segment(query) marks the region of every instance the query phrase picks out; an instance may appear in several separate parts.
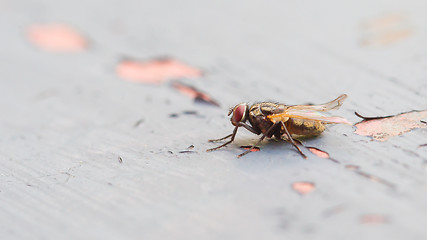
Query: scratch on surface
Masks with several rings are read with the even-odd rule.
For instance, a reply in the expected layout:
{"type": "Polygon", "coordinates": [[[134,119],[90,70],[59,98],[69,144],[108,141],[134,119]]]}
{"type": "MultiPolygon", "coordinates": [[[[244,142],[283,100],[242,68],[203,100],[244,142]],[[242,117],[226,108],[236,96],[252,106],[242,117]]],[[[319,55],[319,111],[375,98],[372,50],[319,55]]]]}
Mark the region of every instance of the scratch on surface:
{"type": "Polygon", "coordinates": [[[362,176],[367,178],[372,181],[380,183],[394,189],[396,185],[388,181],[373,175],[365,172],[363,171],[357,170],[356,173],[362,176]]]}
{"type": "Polygon", "coordinates": [[[181,113],[173,113],[169,114],[169,117],[172,118],[176,118],[182,116],[180,115],[195,116],[199,118],[204,118],[204,116],[199,114],[197,111],[187,110],[188,111],[184,111],[181,113]]]}
{"type": "Polygon", "coordinates": [[[183,151],[179,151],[179,153],[198,153],[196,151],[188,150],[181,150],[183,151]]]}
{"type": "Polygon", "coordinates": [[[427,111],[413,111],[404,113],[393,116],[381,117],[375,117],[371,118],[362,116],[356,112],[356,115],[363,118],[364,120],[356,124],[357,129],[354,133],[364,136],[369,136],[378,141],[386,141],[391,137],[401,135],[414,129],[421,128],[427,128],[427,124],[422,123],[421,120],[427,117],[427,111]]]}
{"type": "Polygon", "coordinates": [[[342,212],[346,209],[344,205],[340,204],[340,205],[335,206],[331,208],[325,209],[327,210],[324,210],[322,214],[325,218],[330,217],[342,212]]]}
{"type": "Polygon", "coordinates": [[[370,180],[374,182],[380,183],[394,189],[396,188],[396,185],[393,183],[386,180],[373,175],[368,173],[361,170],[360,171],[360,167],[356,165],[349,164],[349,165],[344,166],[348,169],[353,171],[357,174],[370,180]]]}
{"type": "Polygon", "coordinates": [[[36,180],[41,180],[46,178],[50,179],[51,178],[55,181],[52,183],[48,183],[48,185],[57,184],[63,184],[67,183],[70,179],[72,177],[76,177],[71,173],[76,169],[81,167],[83,165],[79,164],[77,165],[69,168],[65,171],[61,171],[57,173],[50,174],[46,174],[41,176],[34,177],[30,179],[26,182],[26,185],[32,187],[38,187],[38,185],[34,184],[33,181],[36,180]],[[64,175],[65,175],[65,179],[62,181],[61,181],[56,177],[64,175]]]}

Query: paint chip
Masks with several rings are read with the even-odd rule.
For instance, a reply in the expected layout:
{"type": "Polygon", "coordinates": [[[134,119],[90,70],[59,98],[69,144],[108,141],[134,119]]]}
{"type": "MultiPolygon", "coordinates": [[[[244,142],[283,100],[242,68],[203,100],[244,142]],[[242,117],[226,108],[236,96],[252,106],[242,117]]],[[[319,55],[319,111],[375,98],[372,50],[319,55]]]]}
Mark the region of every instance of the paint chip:
{"type": "Polygon", "coordinates": [[[362,24],[363,28],[363,35],[361,42],[362,46],[384,46],[393,44],[409,37],[413,35],[413,31],[409,24],[406,16],[402,14],[396,13],[384,15],[366,22],[362,24]]]}
{"type": "Polygon", "coordinates": [[[252,153],[253,152],[257,152],[261,150],[260,149],[259,147],[254,147],[252,150],[251,147],[252,149],[252,146],[241,146],[239,147],[245,149],[246,151],[247,149],[248,151],[250,148],[252,153]]]}
{"type": "Polygon", "coordinates": [[[388,218],[386,216],[378,214],[365,214],[367,215],[363,215],[360,219],[360,222],[363,224],[383,224],[388,222],[388,218]]]}
{"type": "Polygon", "coordinates": [[[311,192],[315,189],[315,184],[311,182],[296,182],[292,184],[292,188],[297,192],[302,195],[305,195],[311,192]]]}
{"type": "Polygon", "coordinates": [[[127,59],[122,61],[117,65],[116,70],[117,75],[126,80],[134,82],[140,82],[152,84],[160,84],[166,81],[174,79],[187,78],[196,78],[202,76],[202,72],[198,69],[187,65],[183,63],[173,59],[166,59],[156,59],[148,61],[142,61],[127,59]]]}
{"type": "Polygon", "coordinates": [[[189,97],[194,99],[197,102],[201,102],[206,103],[219,107],[220,105],[207,94],[202,92],[194,87],[192,86],[187,85],[180,82],[175,82],[177,81],[173,82],[172,87],[176,89],[183,94],[189,96],[189,97]]]}
{"type": "Polygon", "coordinates": [[[63,24],[35,24],[30,26],[28,30],[28,39],[35,45],[45,50],[55,52],[76,52],[83,51],[88,45],[88,41],[79,33],[71,27],[63,24]]]}
{"type": "Polygon", "coordinates": [[[413,31],[410,29],[402,29],[404,30],[386,32],[378,36],[369,38],[362,41],[362,45],[375,46],[380,46],[389,45],[404,39],[407,38],[413,34],[413,31]]]}
{"type": "Polygon", "coordinates": [[[310,152],[318,157],[331,160],[332,162],[340,164],[338,163],[341,163],[339,161],[334,159],[330,157],[329,153],[326,153],[328,152],[322,150],[315,147],[312,147],[303,145],[301,141],[294,139],[295,142],[299,145],[303,146],[309,150],[310,152]]]}
{"type": "Polygon", "coordinates": [[[350,170],[358,170],[361,168],[359,166],[350,164],[349,165],[345,165],[345,169],[346,168],[350,170]]]}
{"type": "Polygon", "coordinates": [[[307,147],[311,153],[312,152],[315,155],[321,158],[330,158],[330,155],[326,152],[317,148],[313,147],[307,147]]]}
{"type": "MultiPolygon", "coordinates": [[[[427,125],[421,122],[421,118],[422,119],[427,117],[427,111],[413,111],[404,113],[393,116],[387,117],[381,117],[369,118],[361,117],[365,119],[364,120],[356,124],[357,129],[354,133],[364,136],[368,136],[372,137],[375,141],[385,141],[392,137],[401,135],[414,129],[421,128],[427,128],[427,125]]],[[[358,116],[362,116],[359,113],[358,116]]]]}

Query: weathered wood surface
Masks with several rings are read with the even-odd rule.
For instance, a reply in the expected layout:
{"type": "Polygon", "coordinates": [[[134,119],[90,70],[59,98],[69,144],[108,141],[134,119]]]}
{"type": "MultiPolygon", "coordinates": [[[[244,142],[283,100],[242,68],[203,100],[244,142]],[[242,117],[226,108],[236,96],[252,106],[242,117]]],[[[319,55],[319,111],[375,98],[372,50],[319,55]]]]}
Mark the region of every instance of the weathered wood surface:
{"type": "Polygon", "coordinates": [[[323,103],[347,92],[349,98],[337,113],[355,123],[360,120],[352,113],[356,111],[367,116],[390,115],[427,108],[426,1],[416,0],[396,2],[381,1],[121,1],[116,3],[101,1],[22,1],[2,0],[0,4],[1,54],[0,87],[0,239],[425,239],[427,218],[427,147],[418,146],[427,143],[426,129],[418,129],[382,142],[354,134],[354,126],[331,126],[321,137],[304,141],[308,145],[327,151],[338,163],[309,154],[308,160],[303,160],[289,144],[265,141],[260,150],[237,160],[236,155],[242,152],[239,146],[254,143],[259,137],[240,129],[235,144],[216,152],[206,153],[205,149],[216,146],[206,140],[231,134],[232,127],[226,115],[229,106],[245,101],[272,100],[290,104],[323,103]],[[125,81],[115,74],[116,64],[124,57],[149,60],[160,56],[168,56],[204,71],[203,78],[181,80],[208,93],[221,104],[222,108],[196,103],[166,83],[155,85],[125,81]],[[88,49],[77,53],[54,53],[38,48],[28,40],[27,30],[33,23],[65,23],[76,29],[89,40],[88,49]],[[178,153],[194,144],[194,153],[178,153]],[[197,110],[197,115],[180,113],[197,110]],[[308,193],[299,194],[293,186],[303,191],[308,193]],[[310,183],[295,186],[298,181],[310,183]]]}

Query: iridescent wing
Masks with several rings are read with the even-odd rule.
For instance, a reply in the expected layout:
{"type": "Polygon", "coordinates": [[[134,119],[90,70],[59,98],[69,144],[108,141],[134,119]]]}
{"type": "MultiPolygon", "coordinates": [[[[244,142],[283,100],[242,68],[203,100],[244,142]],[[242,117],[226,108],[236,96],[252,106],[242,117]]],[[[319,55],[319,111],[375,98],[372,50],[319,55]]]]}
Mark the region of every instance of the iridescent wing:
{"type": "Polygon", "coordinates": [[[343,94],[341,95],[335,99],[327,103],[318,105],[299,105],[291,106],[287,109],[297,110],[301,109],[306,110],[310,110],[324,112],[328,111],[333,110],[339,109],[347,97],[347,95],[345,94],[343,94]]]}
{"type": "Polygon", "coordinates": [[[344,118],[336,116],[327,116],[324,112],[332,110],[337,109],[341,106],[343,102],[347,97],[344,93],[334,100],[330,102],[324,104],[318,105],[297,105],[288,107],[283,113],[268,115],[270,116],[266,116],[271,119],[276,121],[279,119],[295,118],[300,119],[320,121],[326,123],[348,124],[352,125],[349,121],[344,118]]]}
{"type": "MultiPolygon", "coordinates": [[[[297,110],[285,111],[287,112],[281,114],[277,114],[277,115],[281,115],[282,119],[283,117],[290,118],[296,118],[300,119],[311,120],[320,121],[326,123],[347,124],[352,125],[349,121],[342,117],[334,116],[328,116],[323,113],[324,112],[309,110],[305,110],[299,109],[301,110],[297,110]]],[[[266,117],[273,119],[277,119],[277,116],[271,115],[270,115],[266,117]]]]}

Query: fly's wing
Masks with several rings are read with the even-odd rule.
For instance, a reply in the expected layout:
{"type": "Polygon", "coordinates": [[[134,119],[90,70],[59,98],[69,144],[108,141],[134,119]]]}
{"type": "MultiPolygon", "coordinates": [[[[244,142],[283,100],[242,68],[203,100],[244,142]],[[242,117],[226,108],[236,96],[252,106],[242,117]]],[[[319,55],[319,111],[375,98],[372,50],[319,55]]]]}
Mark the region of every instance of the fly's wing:
{"type": "Polygon", "coordinates": [[[268,118],[273,119],[277,119],[278,117],[285,118],[296,118],[300,119],[320,121],[326,123],[333,123],[352,124],[344,118],[336,116],[329,116],[324,113],[331,110],[338,109],[342,105],[344,100],[347,98],[347,94],[342,94],[337,98],[327,103],[319,105],[297,105],[288,107],[283,113],[275,114],[268,116],[268,118]]]}
{"type": "MultiPolygon", "coordinates": [[[[281,114],[277,114],[275,115],[279,115],[283,118],[284,117],[301,119],[310,120],[320,121],[326,123],[347,124],[352,125],[349,121],[342,117],[334,116],[327,116],[324,112],[312,110],[310,109],[294,109],[291,107],[283,113],[281,114]]],[[[274,119],[272,118],[278,117],[274,115],[271,115],[266,117],[274,119]]]]}
{"type": "Polygon", "coordinates": [[[308,110],[324,112],[332,110],[335,110],[340,108],[347,96],[346,94],[343,94],[341,95],[335,99],[327,103],[318,105],[298,105],[289,107],[288,109],[301,110],[308,110]]]}

